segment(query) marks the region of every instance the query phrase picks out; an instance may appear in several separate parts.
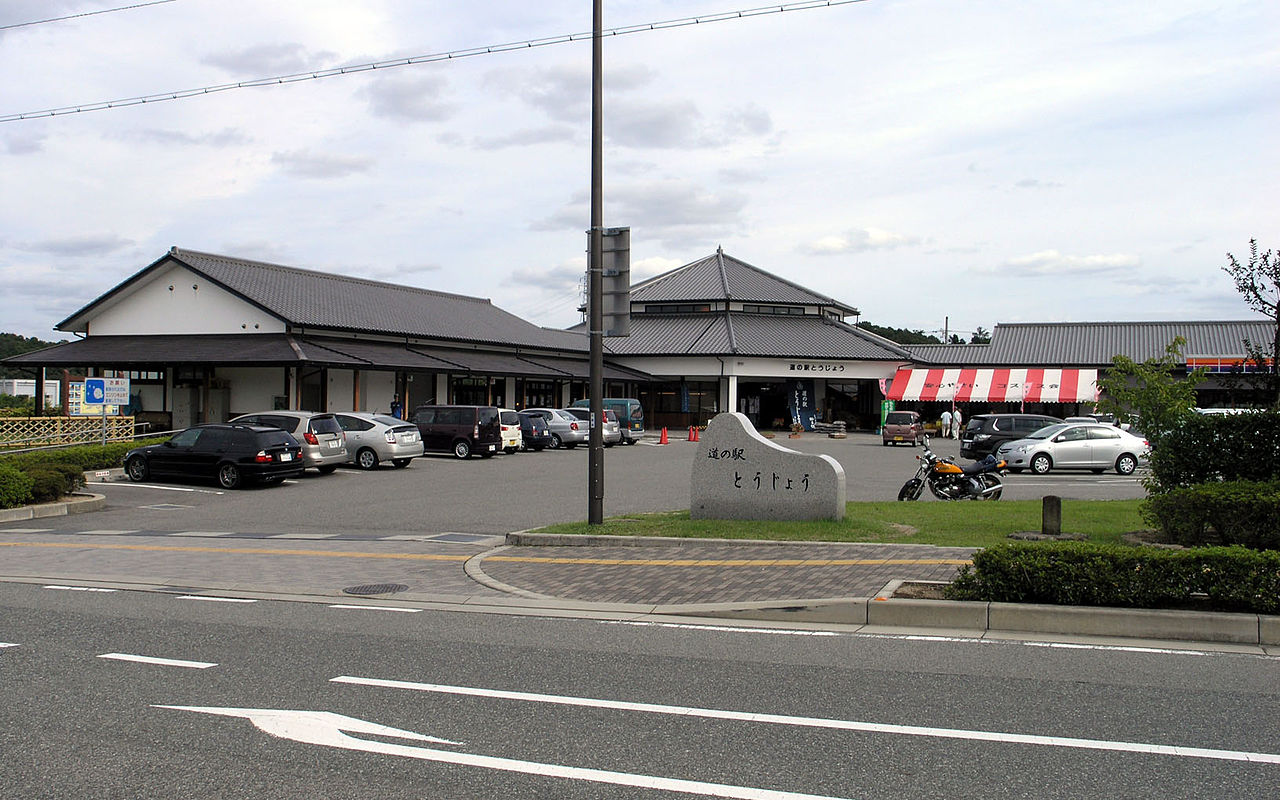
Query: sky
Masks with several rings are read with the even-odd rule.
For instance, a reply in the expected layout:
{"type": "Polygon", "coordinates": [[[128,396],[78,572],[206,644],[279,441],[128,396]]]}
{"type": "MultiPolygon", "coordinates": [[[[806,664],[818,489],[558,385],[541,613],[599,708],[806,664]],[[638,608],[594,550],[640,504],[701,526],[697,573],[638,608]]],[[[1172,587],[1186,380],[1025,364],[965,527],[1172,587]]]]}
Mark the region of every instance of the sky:
{"type": "MultiPolygon", "coordinates": [[[[604,39],[604,225],[630,228],[632,278],[637,281],[723,250],[736,258],[857,308],[868,323],[963,336],[1005,322],[1255,319],[1222,269],[1228,252],[1246,258],[1250,239],[1280,250],[1280,2],[1252,1],[867,0],[611,36],[604,39]]],[[[590,211],[590,41],[557,43],[55,116],[18,115],[270,78],[591,32],[591,2],[504,0],[178,0],[102,14],[87,14],[148,0],[3,0],[0,8],[0,304],[0,331],[54,340],[70,337],[53,326],[176,246],[484,298],[536,324],[559,328],[579,323],[590,211]]],[[[604,0],[605,30],[756,8],[759,0],[604,0]]]]}

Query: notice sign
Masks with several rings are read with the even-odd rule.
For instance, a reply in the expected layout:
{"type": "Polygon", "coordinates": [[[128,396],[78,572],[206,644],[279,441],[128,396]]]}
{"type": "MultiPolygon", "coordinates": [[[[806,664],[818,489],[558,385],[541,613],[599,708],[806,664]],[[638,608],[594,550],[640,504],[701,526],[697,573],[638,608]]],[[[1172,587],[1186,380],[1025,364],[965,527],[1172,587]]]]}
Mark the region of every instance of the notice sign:
{"type": "Polygon", "coordinates": [[[82,383],[72,383],[69,387],[69,403],[71,416],[82,416],[116,415],[120,413],[120,407],[129,405],[129,395],[130,383],[128,378],[88,378],[82,383]]]}

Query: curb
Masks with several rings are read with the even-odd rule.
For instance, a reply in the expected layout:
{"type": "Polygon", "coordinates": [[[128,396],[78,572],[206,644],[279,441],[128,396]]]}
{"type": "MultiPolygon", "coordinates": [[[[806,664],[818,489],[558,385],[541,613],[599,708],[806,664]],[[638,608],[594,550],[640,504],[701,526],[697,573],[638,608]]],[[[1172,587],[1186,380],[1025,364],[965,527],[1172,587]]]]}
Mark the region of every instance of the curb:
{"type": "Polygon", "coordinates": [[[100,510],[106,506],[106,499],[104,495],[94,494],[76,494],[60,501],[0,510],[0,523],[77,514],[100,510]]]}
{"type": "Polygon", "coordinates": [[[981,548],[973,547],[939,548],[933,545],[873,542],[789,541],[690,537],[654,537],[596,534],[553,534],[518,531],[506,534],[505,545],[512,546],[550,547],[584,546],[612,546],[631,547],[664,546],[688,547],[737,545],[741,546],[814,547],[857,547],[928,548],[975,551],[981,548]]]}

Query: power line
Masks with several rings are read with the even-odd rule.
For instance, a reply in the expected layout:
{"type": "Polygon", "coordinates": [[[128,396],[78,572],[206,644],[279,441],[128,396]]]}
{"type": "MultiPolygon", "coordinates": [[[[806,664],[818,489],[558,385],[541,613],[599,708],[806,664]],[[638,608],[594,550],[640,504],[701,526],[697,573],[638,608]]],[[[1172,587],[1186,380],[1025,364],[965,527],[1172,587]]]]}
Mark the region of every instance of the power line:
{"type": "Polygon", "coordinates": [[[0,25],[0,30],[4,30],[49,23],[62,21],[95,15],[135,9],[159,4],[175,2],[175,0],[153,0],[149,2],[145,2],[132,5],[94,11],[78,13],[65,16],[5,25],[0,25]]]}
{"type": "MultiPolygon", "coordinates": [[[[0,115],[0,123],[65,115],[176,100],[238,89],[286,84],[382,69],[453,60],[573,42],[591,40],[593,33],[585,32],[445,52],[292,74],[121,99],[27,112],[0,115]]],[[[787,12],[840,6],[868,0],[804,0],[794,3],[647,23],[604,30],[603,36],[619,36],[787,12]]]]}

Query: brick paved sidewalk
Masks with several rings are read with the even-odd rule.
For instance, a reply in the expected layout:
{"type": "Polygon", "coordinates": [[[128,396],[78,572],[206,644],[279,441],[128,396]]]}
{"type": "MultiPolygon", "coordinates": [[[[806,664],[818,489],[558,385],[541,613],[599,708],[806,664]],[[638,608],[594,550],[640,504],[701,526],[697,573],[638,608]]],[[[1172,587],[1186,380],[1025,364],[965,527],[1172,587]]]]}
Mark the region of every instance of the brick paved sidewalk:
{"type": "Polygon", "coordinates": [[[679,545],[510,547],[487,554],[478,566],[484,577],[524,591],[555,598],[601,602],[669,604],[676,603],[733,602],[873,596],[890,581],[898,579],[948,581],[961,564],[967,563],[974,549],[908,545],[806,543],[685,543],[679,545]]]}

